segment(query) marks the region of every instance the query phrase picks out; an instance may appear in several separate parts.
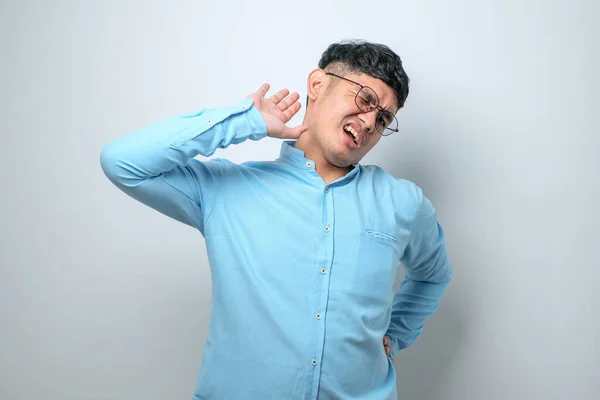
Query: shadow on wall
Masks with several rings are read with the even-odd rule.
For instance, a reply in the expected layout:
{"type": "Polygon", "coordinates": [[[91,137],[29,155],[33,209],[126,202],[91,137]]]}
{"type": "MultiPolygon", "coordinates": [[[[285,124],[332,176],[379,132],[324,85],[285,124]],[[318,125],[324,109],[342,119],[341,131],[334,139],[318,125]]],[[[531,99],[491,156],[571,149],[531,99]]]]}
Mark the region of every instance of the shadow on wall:
{"type": "MultiPolygon", "coordinates": [[[[412,346],[398,353],[395,363],[399,399],[422,400],[451,400],[443,390],[448,387],[448,380],[453,378],[454,363],[462,350],[468,323],[468,317],[464,302],[468,297],[467,288],[459,282],[462,274],[457,270],[459,249],[451,248],[451,244],[458,245],[453,239],[449,223],[454,219],[453,210],[461,205],[462,192],[454,178],[454,174],[463,167],[464,159],[460,160],[449,157],[445,144],[421,139],[413,142],[408,148],[394,149],[383,158],[389,162],[383,167],[393,176],[411,180],[422,188],[425,196],[431,200],[445,232],[450,260],[454,267],[453,278],[448,287],[436,312],[427,320],[422,334],[412,346]],[[445,207],[441,210],[442,201],[445,207]]],[[[401,282],[404,277],[404,270],[400,268],[397,283],[401,282]]]]}
{"type": "Polygon", "coordinates": [[[459,297],[450,295],[453,288],[449,287],[436,313],[426,321],[423,333],[412,346],[399,352],[395,361],[395,366],[397,378],[398,398],[414,400],[449,400],[448,393],[443,392],[444,387],[447,387],[447,379],[451,379],[454,361],[459,353],[465,337],[466,316],[459,302],[459,297]]]}

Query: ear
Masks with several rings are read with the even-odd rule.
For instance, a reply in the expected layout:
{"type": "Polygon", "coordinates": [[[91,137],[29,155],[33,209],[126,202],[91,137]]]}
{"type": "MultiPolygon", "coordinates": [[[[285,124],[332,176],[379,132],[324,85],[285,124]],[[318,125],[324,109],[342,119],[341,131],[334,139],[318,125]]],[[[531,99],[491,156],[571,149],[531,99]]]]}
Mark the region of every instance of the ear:
{"type": "Polygon", "coordinates": [[[307,86],[307,95],[310,100],[315,101],[324,94],[329,83],[329,77],[324,70],[319,68],[312,70],[308,77],[307,86]]]}

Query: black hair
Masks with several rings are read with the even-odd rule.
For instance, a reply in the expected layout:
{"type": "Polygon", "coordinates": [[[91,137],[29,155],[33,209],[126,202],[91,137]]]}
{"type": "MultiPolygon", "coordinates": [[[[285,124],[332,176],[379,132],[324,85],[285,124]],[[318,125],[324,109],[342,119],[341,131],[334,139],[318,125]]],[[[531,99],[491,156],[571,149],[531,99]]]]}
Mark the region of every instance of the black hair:
{"type": "Polygon", "coordinates": [[[381,44],[368,42],[361,40],[345,40],[338,43],[331,44],[323,53],[319,62],[318,67],[322,69],[328,68],[329,72],[344,73],[362,73],[380,79],[392,89],[397,101],[398,109],[402,108],[409,93],[409,79],[403,68],[401,58],[387,46],[381,44]]]}

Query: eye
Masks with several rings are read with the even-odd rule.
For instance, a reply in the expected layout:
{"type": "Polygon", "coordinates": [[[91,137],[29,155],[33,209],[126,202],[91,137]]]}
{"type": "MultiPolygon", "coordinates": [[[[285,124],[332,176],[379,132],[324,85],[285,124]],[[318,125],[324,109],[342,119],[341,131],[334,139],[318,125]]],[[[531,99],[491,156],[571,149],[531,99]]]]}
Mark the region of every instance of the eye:
{"type": "Polygon", "coordinates": [[[357,99],[360,99],[361,107],[364,111],[371,111],[377,107],[377,97],[375,93],[371,89],[367,87],[363,87],[358,93],[357,99]]]}
{"type": "Polygon", "coordinates": [[[369,100],[365,98],[363,94],[361,93],[359,93],[359,95],[357,97],[362,105],[366,105],[365,106],[369,104],[369,100]]]}
{"type": "Polygon", "coordinates": [[[377,122],[384,128],[388,126],[391,122],[390,112],[381,112],[378,117],[378,118],[377,122]]]}

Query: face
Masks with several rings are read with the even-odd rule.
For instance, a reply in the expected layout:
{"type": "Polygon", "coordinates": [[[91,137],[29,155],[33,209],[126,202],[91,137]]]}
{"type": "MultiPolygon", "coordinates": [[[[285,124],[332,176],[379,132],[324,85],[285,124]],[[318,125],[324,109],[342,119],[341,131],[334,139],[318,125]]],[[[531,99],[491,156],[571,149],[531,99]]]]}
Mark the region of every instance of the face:
{"type": "MultiPolygon", "coordinates": [[[[328,163],[337,167],[347,167],[361,160],[382,138],[381,134],[377,131],[376,124],[381,123],[381,119],[377,120],[380,111],[379,107],[369,112],[362,111],[357,105],[355,99],[357,94],[361,87],[346,80],[325,74],[324,70],[316,69],[309,77],[309,106],[307,112],[307,119],[313,150],[318,151],[328,163]],[[330,80],[335,80],[334,85],[329,87],[330,80]]],[[[375,91],[379,100],[379,105],[393,114],[396,114],[396,101],[392,89],[379,79],[363,74],[338,74],[343,77],[369,87],[375,91]]]]}

